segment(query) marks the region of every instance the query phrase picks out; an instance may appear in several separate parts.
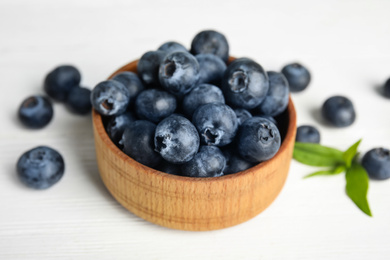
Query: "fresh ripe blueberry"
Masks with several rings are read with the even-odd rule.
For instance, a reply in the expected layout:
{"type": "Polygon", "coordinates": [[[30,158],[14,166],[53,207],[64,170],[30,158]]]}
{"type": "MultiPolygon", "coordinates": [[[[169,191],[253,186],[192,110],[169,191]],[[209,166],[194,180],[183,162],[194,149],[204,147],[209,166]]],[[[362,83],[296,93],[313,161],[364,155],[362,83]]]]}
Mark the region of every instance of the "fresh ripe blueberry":
{"type": "Polygon", "coordinates": [[[129,71],[125,71],[118,74],[112,78],[113,80],[121,82],[129,91],[130,93],[130,104],[134,103],[136,98],[140,92],[144,90],[145,88],[142,82],[139,78],[137,74],[129,71]]]}
{"type": "Polygon", "coordinates": [[[223,171],[225,175],[231,174],[246,170],[254,166],[255,164],[256,163],[249,162],[241,158],[232,146],[227,149],[224,149],[222,152],[226,159],[226,165],[223,171]]]}
{"type": "Polygon", "coordinates": [[[252,117],[252,114],[247,110],[246,109],[238,108],[239,109],[234,109],[234,111],[237,117],[238,123],[239,126],[248,119],[252,117]]]}
{"type": "Polygon", "coordinates": [[[136,120],[132,113],[128,111],[124,113],[116,116],[111,117],[108,122],[106,128],[107,133],[110,138],[116,145],[120,145],[119,142],[121,140],[124,130],[130,126],[130,124],[136,120]]]}
{"type": "Polygon", "coordinates": [[[158,170],[162,172],[180,176],[182,175],[181,170],[181,165],[175,164],[170,163],[164,160],[162,160],[162,162],[157,168],[158,170]]]}
{"type": "Polygon", "coordinates": [[[101,115],[108,116],[119,115],[125,111],[129,103],[130,93],[128,89],[121,83],[117,81],[112,80],[108,80],[102,82],[95,86],[96,87],[92,90],[91,97],[91,101],[92,105],[101,115]]]}
{"type": "Polygon", "coordinates": [[[197,61],[194,56],[187,52],[174,52],[166,56],[162,62],[159,69],[159,77],[161,85],[168,91],[173,94],[180,97],[184,95],[190,91],[197,84],[199,77],[199,65],[197,61]]]}
{"type": "Polygon", "coordinates": [[[366,170],[371,179],[384,180],[390,178],[390,150],[383,148],[376,148],[369,151],[363,156],[362,161],[362,165],[366,170]]]}
{"type": "Polygon", "coordinates": [[[297,142],[314,143],[320,143],[320,134],[318,130],[313,126],[309,125],[302,125],[297,128],[296,139],[297,142]]]}
{"type": "Polygon", "coordinates": [[[384,95],[389,98],[390,98],[390,77],[386,82],[384,86],[384,95]]]}
{"type": "Polygon", "coordinates": [[[200,84],[193,89],[186,95],[184,97],[182,105],[182,108],[185,114],[189,116],[192,116],[195,110],[200,106],[209,103],[225,103],[225,100],[222,91],[217,87],[213,85],[209,84],[200,84]]]}
{"type": "Polygon", "coordinates": [[[224,146],[232,142],[236,134],[238,128],[238,124],[237,117],[234,111],[228,106],[224,104],[218,103],[210,103],[201,106],[194,112],[192,120],[193,123],[198,130],[201,140],[203,144],[220,146],[224,146]]]}
{"type": "Polygon", "coordinates": [[[183,52],[188,52],[188,50],[181,44],[174,41],[170,41],[161,45],[158,49],[158,50],[166,52],[168,54],[174,52],[182,51],[183,52]]]}
{"type": "Polygon", "coordinates": [[[140,163],[150,167],[155,167],[160,163],[162,159],[160,155],[154,151],[154,145],[153,141],[156,129],[156,125],[151,122],[144,120],[137,120],[132,123],[124,130],[122,138],[120,142],[123,144],[123,151],[132,158],[140,163]]]}
{"type": "Polygon", "coordinates": [[[252,109],[259,105],[263,101],[267,94],[269,87],[269,83],[267,74],[259,64],[247,58],[242,58],[234,61],[230,64],[224,74],[222,81],[222,90],[225,96],[227,103],[233,106],[248,109],[252,109]]]}
{"type": "Polygon", "coordinates": [[[160,65],[167,53],[163,51],[150,51],[143,54],[143,55],[140,59],[137,65],[137,72],[139,76],[143,81],[146,85],[152,85],[155,87],[160,86],[159,77],[159,69],[160,65]]]}
{"type": "Polygon", "coordinates": [[[293,64],[289,64],[282,68],[282,73],[286,78],[288,82],[290,91],[293,92],[298,92],[302,91],[307,88],[310,82],[311,78],[310,71],[302,65],[298,63],[291,63],[293,64]]]}
{"type": "Polygon", "coordinates": [[[227,62],[229,55],[229,45],[227,40],[225,36],[218,32],[211,30],[205,30],[197,34],[194,38],[191,45],[191,51],[194,55],[201,54],[213,54],[219,57],[224,61],[227,62]]]}
{"type": "Polygon", "coordinates": [[[167,117],[174,113],[176,109],[177,104],[176,99],[173,95],[167,92],[162,90],[153,89],[145,90],[139,94],[136,100],[135,108],[138,118],[145,119],[157,123],[161,121],[162,119],[167,117]]]}
{"type": "Polygon", "coordinates": [[[327,99],[324,103],[322,107],[322,114],[325,119],[333,125],[337,127],[346,127],[351,125],[355,120],[356,116],[353,104],[348,98],[341,96],[334,96],[327,99]]]}
{"type": "Polygon", "coordinates": [[[227,68],[227,67],[224,61],[219,57],[215,55],[211,54],[199,54],[195,56],[199,64],[200,68],[200,73],[199,84],[202,83],[209,83],[217,85],[220,85],[224,73],[227,68]]]}
{"type": "Polygon", "coordinates": [[[267,73],[269,80],[269,89],[267,94],[265,98],[258,107],[254,108],[256,109],[260,115],[265,115],[274,116],[278,115],[284,111],[287,107],[289,100],[289,90],[288,83],[284,75],[281,73],[271,71],[267,73]]]}
{"type": "Polygon", "coordinates": [[[18,113],[19,118],[23,125],[29,128],[37,129],[46,126],[51,120],[53,116],[53,108],[51,102],[46,98],[42,96],[31,96],[24,100],[19,108],[18,113]]]}
{"type": "Polygon", "coordinates": [[[258,117],[252,117],[244,122],[240,127],[237,143],[238,143],[238,151],[241,157],[250,162],[254,162],[255,163],[265,161],[271,158],[276,154],[280,147],[281,139],[279,131],[275,125],[270,121],[264,118],[258,117]]]}
{"type": "Polygon", "coordinates": [[[65,166],[63,158],[57,151],[51,148],[44,146],[39,146],[28,151],[23,154],[19,159],[17,163],[17,172],[20,179],[24,184],[31,188],[40,189],[46,189],[50,187],[59,181],[62,177],[64,173],[65,166]]]}
{"type": "Polygon", "coordinates": [[[91,102],[91,90],[82,87],[76,86],[78,87],[75,87],[70,91],[66,101],[66,104],[71,111],[77,114],[84,115],[90,112],[92,107],[91,102]]]}
{"type": "Polygon", "coordinates": [[[64,65],[56,68],[47,75],[44,82],[44,89],[48,96],[58,101],[65,101],[69,93],[72,88],[78,86],[81,80],[81,75],[77,68],[69,65],[64,65]]]}
{"type": "Polygon", "coordinates": [[[224,156],[218,147],[214,146],[201,146],[199,152],[194,156],[192,160],[191,160],[181,166],[183,176],[194,177],[218,177],[223,175],[223,170],[226,164],[226,160],[224,156]]]}
{"type": "Polygon", "coordinates": [[[184,117],[174,114],[162,120],[157,126],[154,140],[155,146],[155,150],[166,160],[171,163],[178,164],[182,164],[191,160],[198,150],[200,141],[199,139],[199,135],[195,127],[189,120],[184,117]]]}

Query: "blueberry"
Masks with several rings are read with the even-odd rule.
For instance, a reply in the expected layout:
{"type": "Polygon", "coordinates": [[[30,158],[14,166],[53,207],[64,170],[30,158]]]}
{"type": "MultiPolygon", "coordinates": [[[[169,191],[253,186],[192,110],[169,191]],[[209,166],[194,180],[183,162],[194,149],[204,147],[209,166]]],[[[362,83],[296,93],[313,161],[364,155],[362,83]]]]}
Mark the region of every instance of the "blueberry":
{"type": "Polygon", "coordinates": [[[92,105],[101,115],[108,116],[119,115],[125,111],[129,103],[130,93],[128,89],[121,83],[117,81],[111,80],[107,80],[109,81],[104,81],[95,86],[96,87],[92,90],[91,97],[91,101],[92,105]]]}
{"type": "Polygon", "coordinates": [[[50,187],[59,181],[62,177],[64,173],[65,166],[63,158],[57,151],[51,148],[44,146],[39,146],[28,151],[23,154],[19,159],[17,163],[17,170],[18,176],[22,182],[26,185],[31,188],[38,189],[46,189],[50,187]]]}
{"type": "Polygon", "coordinates": [[[224,61],[227,62],[229,55],[229,45],[226,37],[222,34],[213,30],[205,30],[197,34],[194,38],[191,45],[191,51],[194,55],[201,54],[213,54],[219,57],[224,61]]]}
{"type": "Polygon", "coordinates": [[[121,141],[120,141],[123,145],[123,151],[132,158],[140,163],[150,167],[155,167],[160,163],[162,159],[160,155],[154,151],[154,143],[153,143],[156,127],[156,125],[151,122],[144,120],[137,120],[130,124],[124,131],[121,141]]]}
{"type": "Polygon", "coordinates": [[[135,107],[137,115],[139,118],[148,120],[158,124],[162,119],[167,117],[172,114],[176,109],[177,104],[176,99],[173,95],[167,92],[162,90],[153,89],[149,89],[140,93],[137,97],[135,107]]]}
{"type": "Polygon", "coordinates": [[[222,91],[217,87],[213,85],[209,84],[200,84],[193,89],[186,95],[185,95],[183,99],[182,108],[185,114],[189,116],[192,116],[195,110],[200,106],[209,103],[225,103],[225,100],[222,91]]]}
{"type": "Polygon", "coordinates": [[[287,107],[289,100],[289,90],[288,83],[284,75],[280,73],[271,71],[267,73],[269,80],[269,89],[265,98],[259,106],[255,108],[259,114],[264,115],[274,116],[278,115],[284,111],[287,107]]]}
{"type": "Polygon", "coordinates": [[[270,121],[278,127],[278,124],[275,118],[271,116],[261,115],[262,116],[257,115],[256,116],[264,118],[270,121]]]}
{"type": "Polygon", "coordinates": [[[390,77],[386,82],[384,86],[384,95],[389,98],[390,98],[390,77]]]}
{"type": "Polygon", "coordinates": [[[167,53],[163,51],[150,51],[143,54],[143,55],[140,59],[137,65],[137,72],[138,74],[145,84],[154,86],[155,87],[160,86],[159,77],[159,69],[160,65],[167,53]]]}
{"type": "Polygon", "coordinates": [[[314,143],[320,143],[320,134],[318,130],[313,126],[309,125],[302,125],[297,128],[296,139],[297,142],[314,143]]]}
{"type": "Polygon", "coordinates": [[[186,162],[190,161],[197,152],[199,147],[199,135],[195,127],[189,120],[184,117],[174,114],[162,120],[157,126],[154,140],[155,146],[155,150],[166,160],[171,163],[178,164],[182,164],[186,162]]]}
{"type": "Polygon", "coordinates": [[[238,135],[238,151],[241,157],[247,161],[255,163],[265,161],[273,157],[277,152],[280,148],[281,140],[280,134],[276,126],[270,121],[264,118],[258,117],[252,117],[244,122],[240,127],[238,135]]]}
{"type": "Polygon", "coordinates": [[[235,147],[229,147],[228,149],[224,149],[222,152],[226,159],[226,165],[223,171],[224,174],[226,175],[235,173],[246,170],[254,166],[255,164],[256,163],[249,162],[241,158],[235,150],[235,147]]]}
{"type": "Polygon", "coordinates": [[[376,149],[372,149],[365,154],[362,159],[362,165],[366,170],[371,179],[384,180],[390,178],[390,150],[383,148],[374,148],[376,149]]]}
{"type": "Polygon", "coordinates": [[[48,124],[51,120],[53,116],[53,108],[51,102],[46,98],[42,96],[31,96],[24,100],[19,108],[18,113],[19,118],[23,125],[29,128],[37,129],[42,128],[48,124]]]}
{"type": "Polygon", "coordinates": [[[234,61],[230,64],[224,74],[222,81],[222,90],[225,96],[227,103],[233,106],[248,109],[252,109],[259,105],[263,101],[267,94],[269,87],[269,83],[267,74],[259,64],[247,58],[242,58],[234,61]]]}
{"type": "Polygon", "coordinates": [[[90,112],[92,107],[91,102],[91,90],[81,87],[77,86],[72,89],[69,94],[66,101],[66,104],[71,111],[77,114],[84,115],[90,112]]]}
{"type": "Polygon", "coordinates": [[[224,61],[219,57],[215,55],[211,54],[199,54],[195,56],[199,64],[200,68],[200,73],[199,84],[202,83],[209,83],[217,85],[220,85],[224,73],[227,68],[227,67],[224,61]]]}
{"type": "Polygon", "coordinates": [[[191,160],[181,166],[183,176],[194,177],[218,177],[223,175],[223,170],[226,164],[226,160],[224,156],[218,147],[214,146],[201,146],[199,152],[194,156],[192,160],[191,160]]]}
{"type": "Polygon", "coordinates": [[[248,119],[252,117],[252,115],[248,110],[240,108],[236,109],[234,109],[234,111],[237,117],[238,123],[238,125],[242,125],[242,123],[246,121],[248,119]]]}
{"type": "Polygon", "coordinates": [[[333,125],[337,127],[343,127],[350,126],[355,120],[356,116],[353,104],[349,99],[343,96],[334,96],[327,99],[324,103],[322,107],[322,114],[325,119],[333,125]]]}
{"type": "Polygon", "coordinates": [[[311,78],[310,71],[302,65],[298,63],[291,63],[293,64],[289,64],[282,68],[282,73],[286,78],[288,82],[289,86],[291,92],[298,92],[302,91],[307,88],[310,82],[311,78]]]}
{"type": "Polygon", "coordinates": [[[181,165],[175,164],[170,163],[164,160],[162,160],[162,162],[157,168],[158,170],[162,172],[180,176],[182,175],[181,170],[181,165]]]}
{"type": "Polygon", "coordinates": [[[203,144],[211,145],[222,146],[226,145],[232,142],[236,134],[238,128],[238,124],[237,117],[233,110],[228,106],[224,104],[218,103],[211,103],[200,106],[194,113],[192,120],[193,123],[198,130],[203,144]]]}
{"type": "Polygon", "coordinates": [[[108,122],[106,128],[107,133],[110,138],[117,146],[121,147],[122,145],[119,144],[120,139],[121,140],[124,130],[130,126],[130,124],[136,120],[132,113],[128,111],[122,114],[115,116],[111,117],[108,122]]]}
{"type": "Polygon", "coordinates": [[[179,97],[183,96],[190,91],[197,84],[199,77],[199,65],[197,61],[194,56],[187,52],[174,52],[166,56],[162,62],[159,69],[159,77],[161,85],[168,91],[173,94],[179,97]]]}
{"type": "Polygon", "coordinates": [[[170,41],[161,45],[158,49],[158,50],[163,51],[167,53],[178,52],[178,51],[187,52],[188,50],[181,44],[174,41],[170,41]]]}
{"type": "Polygon", "coordinates": [[[58,101],[66,101],[67,97],[69,93],[72,88],[78,86],[81,80],[81,75],[77,68],[69,65],[64,65],[56,68],[47,75],[44,82],[44,89],[48,96],[58,101]]]}
{"type": "Polygon", "coordinates": [[[140,92],[144,90],[145,88],[142,82],[139,78],[137,74],[132,72],[126,71],[118,74],[112,78],[113,80],[121,82],[129,91],[130,93],[130,104],[134,103],[136,98],[140,92]]]}

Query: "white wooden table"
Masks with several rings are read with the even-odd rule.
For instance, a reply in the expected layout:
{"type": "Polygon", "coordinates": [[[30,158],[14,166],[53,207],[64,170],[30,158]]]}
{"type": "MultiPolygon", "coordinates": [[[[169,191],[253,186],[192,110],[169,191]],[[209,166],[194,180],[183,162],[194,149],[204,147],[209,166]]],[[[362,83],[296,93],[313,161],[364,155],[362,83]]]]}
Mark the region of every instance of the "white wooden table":
{"type": "Polygon", "coordinates": [[[45,74],[57,65],[67,63],[76,65],[83,74],[82,84],[91,88],[119,67],[168,40],[176,40],[188,46],[196,33],[203,29],[212,28],[225,33],[230,43],[232,55],[253,57],[268,70],[280,70],[285,63],[298,61],[308,66],[312,72],[313,80],[307,91],[293,95],[298,114],[298,124],[313,124],[321,130],[323,144],[344,149],[362,137],[361,152],[380,146],[390,148],[390,100],[379,96],[377,89],[390,75],[390,1],[384,1],[244,1],[140,1],[78,0],[56,1],[0,0],[0,84],[1,88],[0,131],[0,259],[309,259],[390,259],[390,181],[371,181],[368,195],[374,217],[370,218],[361,213],[345,194],[343,175],[302,180],[303,176],[314,170],[293,161],[285,187],[274,203],[262,213],[248,222],[224,230],[208,232],[186,232],[167,229],[149,223],[128,212],[111,197],[99,177],[95,158],[90,116],[84,117],[71,115],[61,103],[55,103],[55,118],[45,130],[32,131],[23,128],[17,120],[16,111],[21,101],[29,95],[43,93],[42,84],[45,74]],[[15,165],[18,158],[23,152],[38,145],[47,145],[57,149],[65,156],[66,172],[62,180],[49,190],[38,191],[25,188],[16,177],[15,165]],[[326,98],[336,94],[344,94],[354,101],[357,112],[357,119],[353,126],[343,129],[335,129],[324,126],[318,118],[318,110],[326,98]]]}

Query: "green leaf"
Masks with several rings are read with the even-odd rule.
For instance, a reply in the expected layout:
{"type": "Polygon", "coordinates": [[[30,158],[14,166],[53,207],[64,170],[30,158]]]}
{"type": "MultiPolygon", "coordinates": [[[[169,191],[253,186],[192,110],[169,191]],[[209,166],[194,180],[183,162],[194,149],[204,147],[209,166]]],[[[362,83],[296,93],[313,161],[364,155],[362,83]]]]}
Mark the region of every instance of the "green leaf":
{"type": "Polygon", "coordinates": [[[367,199],[367,195],[369,184],[369,179],[366,171],[360,164],[353,162],[350,168],[347,169],[346,174],[346,190],[347,194],[356,205],[367,215],[372,216],[369,205],[367,199]]]}
{"type": "Polygon", "coordinates": [[[294,147],[293,156],[294,159],[304,164],[312,166],[325,166],[335,167],[341,164],[344,164],[343,153],[339,150],[317,144],[312,143],[308,143],[296,142],[294,147]]]}
{"type": "Polygon", "coordinates": [[[304,176],[304,178],[307,178],[316,176],[333,175],[339,174],[345,171],[346,170],[345,166],[341,165],[334,168],[325,170],[318,171],[308,175],[304,176]]]}
{"type": "Polygon", "coordinates": [[[358,147],[362,139],[361,139],[358,141],[346,150],[343,154],[343,158],[345,162],[347,168],[351,167],[351,165],[352,161],[355,156],[357,152],[358,147]]]}

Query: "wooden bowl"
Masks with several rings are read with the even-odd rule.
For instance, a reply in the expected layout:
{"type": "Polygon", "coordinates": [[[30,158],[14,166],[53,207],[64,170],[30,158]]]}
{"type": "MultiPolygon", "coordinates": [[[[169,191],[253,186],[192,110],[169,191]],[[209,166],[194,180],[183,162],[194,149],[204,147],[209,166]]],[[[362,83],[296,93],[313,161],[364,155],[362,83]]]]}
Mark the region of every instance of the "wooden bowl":
{"type": "MultiPolygon", "coordinates": [[[[194,178],[178,176],[165,173],[152,169],[137,162],[122,152],[110,139],[105,130],[101,116],[93,110],[93,124],[97,161],[101,177],[105,185],[115,199],[127,209],[136,215],[146,220],[159,225],[175,229],[199,231],[221,229],[242,223],[256,216],[270,205],[280,192],[285,182],[289,169],[296,133],[296,113],[290,96],[288,108],[284,113],[277,118],[282,138],[282,144],[276,155],[271,159],[239,173],[213,178],[194,178]]],[[[110,78],[117,73],[125,71],[137,72],[137,61],[133,61],[116,71],[110,78]]]]}

